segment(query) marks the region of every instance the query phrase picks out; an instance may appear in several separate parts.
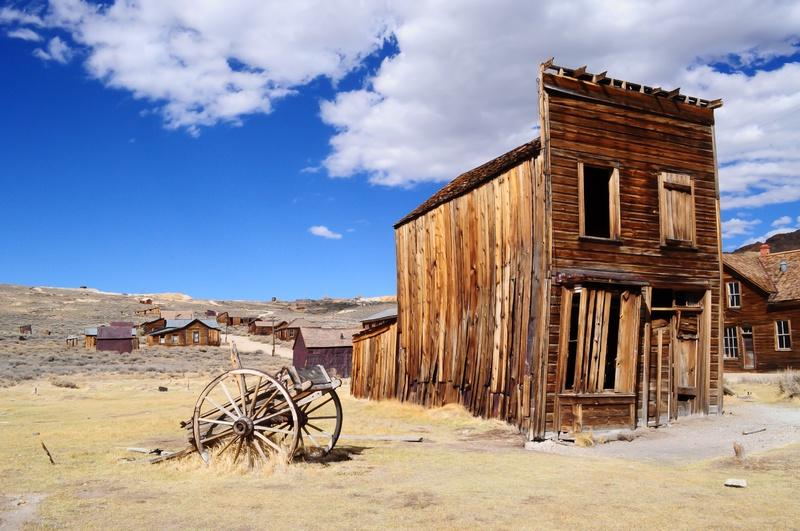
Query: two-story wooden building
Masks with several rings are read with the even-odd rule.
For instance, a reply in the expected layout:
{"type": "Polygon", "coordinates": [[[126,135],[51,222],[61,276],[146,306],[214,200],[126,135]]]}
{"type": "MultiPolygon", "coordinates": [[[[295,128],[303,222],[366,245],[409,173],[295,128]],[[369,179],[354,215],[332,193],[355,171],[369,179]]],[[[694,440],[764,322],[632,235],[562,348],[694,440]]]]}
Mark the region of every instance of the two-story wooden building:
{"type": "Polygon", "coordinates": [[[759,253],[746,252],[723,255],[724,289],[726,303],[723,342],[724,367],[726,371],[771,371],[781,369],[800,368],[800,334],[796,327],[800,325],[800,250],[770,253],[768,245],[763,245],[759,253]]]}
{"type": "Polygon", "coordinates": [[[398,351],[393,384],[394,397],[430,406],[458,402],[477,415],[503,419],[520,427],[533,440],[550,433],[659,424],[686,414],[722,411],[720,333],[722,320],[719,203],[713,110],[722,103],[686,96],[678,91],[632,83],[578,69],[561,68],[547,61],[539,72],[540,137],[456,178],[396,224],[398,323],[398,351]]]}

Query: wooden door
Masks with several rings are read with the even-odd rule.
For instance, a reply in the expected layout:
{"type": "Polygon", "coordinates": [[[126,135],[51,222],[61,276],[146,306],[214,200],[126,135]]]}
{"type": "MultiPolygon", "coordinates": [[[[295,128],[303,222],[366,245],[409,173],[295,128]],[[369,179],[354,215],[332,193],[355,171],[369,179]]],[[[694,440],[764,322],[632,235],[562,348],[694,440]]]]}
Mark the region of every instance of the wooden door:
{"type": "Polygon", "coordinates": [[[650,371],[653,376],[650,380],[651,386],[650,395],[652,403],[650,414],[657,426],[670,418],[672,381],[671,375],[672,345],[672,332],[671,319],[653,319],[652,324],[651,342],[650,371]]]}
{"type": "Polygon", "coordinates": [[[743,348],[743,369],[755,369],[755,354],[753,336],[752,327],[741,327],[742,344],[743,348]]]}

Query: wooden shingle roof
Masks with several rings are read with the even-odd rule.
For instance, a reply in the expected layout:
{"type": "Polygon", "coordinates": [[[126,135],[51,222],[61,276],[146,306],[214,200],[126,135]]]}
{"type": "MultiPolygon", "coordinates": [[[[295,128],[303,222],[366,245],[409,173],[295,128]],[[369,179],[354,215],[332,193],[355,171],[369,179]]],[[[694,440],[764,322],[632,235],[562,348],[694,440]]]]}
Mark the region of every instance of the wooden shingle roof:
{"type": "Polygon", "coordinates": [[[759,253],[749,252],[723,255],[723,262],[726,267],[752,283],[770,295],[769,302],[777,302],[800,301],[800,250],[794,250],[785,252],[771,253],[761,257],[759,253]]]}
{"type": "Polygon", "coordinates": [[[532,141],[517,147],[506,153],[496,158],[460,175],[446,185],[411,212],[396,223],[393,227],[397,228],[415,219],[432,210],[438,206],[467,193],[516,166],[525,160],[531,159],[537,156],[540,150],[540,140],[537,138],[532,141]]]}

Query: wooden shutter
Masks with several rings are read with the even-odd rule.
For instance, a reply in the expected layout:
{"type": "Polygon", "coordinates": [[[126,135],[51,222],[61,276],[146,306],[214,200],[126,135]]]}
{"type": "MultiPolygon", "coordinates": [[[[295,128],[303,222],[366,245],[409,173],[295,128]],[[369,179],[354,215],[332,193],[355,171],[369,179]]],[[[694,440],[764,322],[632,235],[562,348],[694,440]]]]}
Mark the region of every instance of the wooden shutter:
{"type": "Polygon", "coordinates": [[[695,217],[693,180],[690,175],[664,172],[659,175],[659,196],[661,243],[667,245],[684,244],[695,245],[695,217]]]}
{"type": "Polygon", "coordinates": [[[623,393],[633,393],[635,389],[637,354],[638,350],[640,314],[641,297],[629,291],[625,291],[621,294],[618,345],[616,364],[615,391],[623,393]]]}

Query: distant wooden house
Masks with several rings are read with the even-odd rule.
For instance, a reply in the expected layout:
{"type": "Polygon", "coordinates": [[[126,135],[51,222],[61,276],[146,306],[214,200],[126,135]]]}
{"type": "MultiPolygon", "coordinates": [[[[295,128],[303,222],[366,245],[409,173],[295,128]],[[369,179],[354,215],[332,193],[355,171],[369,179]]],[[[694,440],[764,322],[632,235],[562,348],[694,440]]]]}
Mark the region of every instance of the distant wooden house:
{"type": "Polygon", "coordinates": [[[657,425],[691,414],[722,413],[722,330],[719,189],[714,138],[714,111],[721,103],[590,72],[557,66],[549,61],[540,66],[538,83],[541,136],[457,177],[394,225],[397,257],[398,341],[396,363],[384,373],[372,369],[373,388],[393,389],[386,397],[432,406],[459,403],[476,415],[502,419],[517,426],[532,441],[563,433],[657,425]]]}
{"type": "Polygon", "coordinates": [[[66,338],[66,347],[69,348],[73,348],[78,346],[79,342],[79,336],[75,335],[68,335],[66,338]]]}
{"type": "Polygon", "coordinates": [[[191,310],[161,310],[159,316],[162,318],[171,320],[182,319],[194,319],[194,312],[191,310]]]}
{"type": "Polygon", "coordinates": [[[23,325],[19,326],[19,334],[32,334],[32,325],[28,324],[29,325],[23,325]]]}
{"type": "Polygon", "coordinates": [[[800,368],[800,250],[771,253],[768,245],[763,245],[760,253],[748,252],[723,255],[723,276],[725,303],[725,321],[723,337],[724,366],[725,372],[755,371],[772,371],[781,369],[800,368]]]}
{"type": "Polygon", "coordinates": [[[215,310],[209,309],[205,311],[205,315],[207,318],[210,317],[216,318],[217,314],[217,311],[215,310]]]}
{"type": "Polygon", "coordinates": [[[160,307],[154,305],[153,307],[136,310],[134,314],[141,316],[160,316],[160,307]]]}
{"type": "Polygon", "coordinates": [[[147,346],[200,346],[205,345],[220,346],[220,330],[215,320],[211,319],[179,319],[177,320],[166,320],[165,327],[148,333],[147,338],[147,346]]]}
{"type": "Polygon", "coordinates": [[[346,329],[301,327],[298,332],[293,345],[293,365],[297,367],[305,367],[317,365],[322,365],[329,371],[333,369],[339,377],[349,377],[351,373],[352,361],[352,348],[353,334],[359,330],[350,328],[346,329]]]}
{"type": "Polygon", "coordinates": [[[218,313],[216,319],[219,324],[230,326],[248,325],[252,322],[258,320],[257,316],[247,314],[238,312],[225,312],[218,313]]]}
{"type": "Polygon", "coordinates": [[[138,337],[136,335],[135,329],[129,326],[101,326],[97,328],[96,343],[96,350],[101,351],[131,352],[139,347],[138,337]]]}
{"type": "Polygon", "coordinates": [[[275,321],[274,326],[272,321],[261,320],[257,320],[252,322],[248,325],[249,333],[252,335],[270,335],[274,332],[272,331],[288,323],[285,321],[275,321]]]}
{"type": "Polygon", "coordinates": [[[288,322],[281,326],[277,326],[275,332],[275,338],[286,341],[293,341],[296,337],[301,327],[315,327],[316,325],[304,319],[299,318],[288,322]]]}
{"type": "Polygon", "coordinates": [[[140,298],[138,302],[141,304],[152,304],[153,302],[152,298],[140,298]]]}
{"type": "Polygon", "coordinates": [[[360,321],[364,330],[383,326],[392,322],[396,322],[397,318],[397,307],[395,306],[373,314],[360,321]]]}
{"type": "Polygon", "coordinates": [[[157,318],[140,324],[139,327],[143,335],[146,335],[153,331],[165,328],[166,326],[167,319],[163,317],[157,318]]]}
{"type": "Polygon", "coordinates": [[[133,328],[136,326],[134,322],[124,321],[110,321],[108,326],[115,327],[122,327],[133,328]]]}

